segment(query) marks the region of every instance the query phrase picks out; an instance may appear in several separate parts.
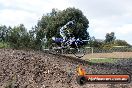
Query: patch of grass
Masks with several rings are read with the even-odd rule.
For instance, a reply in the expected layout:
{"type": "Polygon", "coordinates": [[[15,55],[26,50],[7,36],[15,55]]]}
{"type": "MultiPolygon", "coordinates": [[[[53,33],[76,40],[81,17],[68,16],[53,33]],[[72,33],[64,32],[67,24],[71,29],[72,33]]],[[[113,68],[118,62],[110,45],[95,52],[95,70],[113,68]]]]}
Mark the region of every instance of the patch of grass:
{"type": "Polygon", "coordinates": [[[117,59],[109,58],[92,58],[90,61],[90,62],[95,63],[113,63],[117,61],[117,59]]]}
{"type": "Polygon", "coordinates": [[[8,43],[0,42],[0,48],[9,48],[10,47],[8,43]]]}

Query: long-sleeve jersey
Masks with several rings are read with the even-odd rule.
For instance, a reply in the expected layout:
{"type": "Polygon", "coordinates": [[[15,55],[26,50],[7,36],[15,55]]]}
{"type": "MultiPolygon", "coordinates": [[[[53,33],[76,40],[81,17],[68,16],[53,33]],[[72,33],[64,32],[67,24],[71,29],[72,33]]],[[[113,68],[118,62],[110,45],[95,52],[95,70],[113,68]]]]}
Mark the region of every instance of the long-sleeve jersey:
{"type": "Polygon", "coordinates": [[[72,21],[68,21],[70,22],[67,22],[64,26],[60,28],[60,34],[63,38],[63,40],[66,36],[65,32],[67,28],[69,25],[73,25],[75,23],[72,21]]]}

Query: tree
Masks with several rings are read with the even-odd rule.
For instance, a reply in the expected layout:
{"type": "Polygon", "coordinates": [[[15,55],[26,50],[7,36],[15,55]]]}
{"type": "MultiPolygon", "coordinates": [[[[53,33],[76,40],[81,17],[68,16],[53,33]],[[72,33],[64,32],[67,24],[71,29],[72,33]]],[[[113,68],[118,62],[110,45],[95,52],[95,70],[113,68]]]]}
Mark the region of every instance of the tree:
{"type": "Polygon", "coordinates": [[[111,43],[116,39],[115,34],[114,32],[110,32],[112,33],[107,33],[105,37],[106,39],[105,38],[105,43],[111,43]]]}
{"type": "Polygon", "coordinates": [[[71,20],[75,20],[75,26],[73,27],[73,31],[72,31],[74,35],[74,36],[78,38],[78,37],[82,39],[89,39],[89,37],[90,37],[88,32],[87,31],[88,26],[89,27],[88,23],[89,24],[88,18],[87,20],[86,16],[84,16],[81,10],[73,8],[67,8],[67,9],[62,11],[60,15],[61,18],[59,19],[62,19],[62,23],[61,21],[62,25],[59,26],[62,26],[67,22],[71,20]]]}
{"type": "Polygon", "coordinates": [[[122,40],[118,39],[114,41],[114,44],[117,46],[130,46],[130,44],[129,44],[124,40],[122,40]]]}
{"type": "Polygon", "coordinates": [[[88,44],[91,48],[92,47],[102,48],[103,44],[104,44],[103,40],[99,39],[97,39],[93,36],[92,38],[91,36],[88,44]]]}
{"type": "Polygon", "coordinates": [[[23,24],[18,25],[20,26],[16,26],[10,30],[9,35],[9,42],[11,46],[12,47],[17,49],[20,48],[26,48],[28,45],[29,40],[30,42],[27,31],[23,24]]]}
{"type": "Polygon", "coordinates": [[[1,26],[0,27],[0,41],[5,42],[6,42],[6,38],[8,29],[5,25],[1,26]]]}
{"type": "Polygon", "coordinates": [[[76,38],[86,39],[90,39],[88,38],[90,37],[88,32],[87,29],[89,26],[88,27],[89,22],[88,20],[83,14],[81,10],[73,8],[68,8],[62,11],[56,10],[58,9],[53,9],[52,12],[42,16],[41,20],[39,20],[35,30],[36,30],[36,37],[37,43],[39,43],[40,44],[42,39],[46,36],[46,37],[48,41],[49,42],[50,42],[52,37],[54,36],[57,37],[62,37],[59,34],[59,29],[69,21],[74,20],[75,20],[75,27],[74,25],[71,29],[70,27],[71,31],[76,38]]]}

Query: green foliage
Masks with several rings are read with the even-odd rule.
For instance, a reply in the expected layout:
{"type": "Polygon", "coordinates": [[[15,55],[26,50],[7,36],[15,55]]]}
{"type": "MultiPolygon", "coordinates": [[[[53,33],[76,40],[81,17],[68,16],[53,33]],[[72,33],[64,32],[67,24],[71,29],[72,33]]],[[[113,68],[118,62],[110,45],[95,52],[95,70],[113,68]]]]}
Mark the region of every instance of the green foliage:
{"type": "Polygon", "coordinates": [[[130,46],[130,44],[129,44],[124,40],[122,40],[118,39],[114,41],[114,44],[117,46],[130,46]]]}
{"type": "Polygon", "coordinates": [[[95,40],[96,41],[91,41],[90,43],[90,47],[97,47],[101,48],[103,43],[99,41],[95,40]]]}
{"type": "Polygon", "coordinates": [[[10,27],[6,27],[5,25],[1,25],[3,26],[0,26],[0,41],[3,42],[7,42],[8,41],[8,37],[9,33],[8,35],[10,29],[12,28],[10,27]]]}
{"type": "Polygon", "coordinates": [[[0,48],[10,48],[10,45],[9,44],[4,42],[0,42],[0,48]]]}
{"type": "Polygon", "coordinates": [[[101,48],[102,47],[104,43],[103,40],[101,40],[95,39],[94,35],[92,38],[91,36],[88,44],[90,47],[96,47],[101,48]]]}
{"type": "Polygon", "coordinates": [[[112,44],[104,44],[102,48],[108,50],[112,49],[114,45],[112,44]]]}
{"type": "Polygon", "coordinates": [[[76,25],[73,27],[73,34],[76,36],[74,37],[78,37],[84,39],[89,39],[89,33],[87,32],[87,28],[90,26],[88,25],[89,23],[88,19],[84,16],[81,10],[73,8],[67,8],[65,11],[64,9],[60,15],[61,18],[63,22],[61,23],[65,23],[63,25],[70,20],[75,20],[76,25]]]}
{"type": "MultiPolygon", "coordinates": [[[[106,35],[106,39],[104,40],[95,39],[95,37],[91,37],[88,45],[91,47],[100,48],[103,50],[107,51],[108,50],[115,49],[112,47],[117,46],[127,46],[128,47],[132,45],[128,44],[125,40],[118,40],[120,39],[115,40],[116,37],[115,36],[114,32],[110,32],[112,33],[107,33],[106,35]]],[[[129,49],[125,50],[123,47],[123,50],[128,51],[130,51],[130,49],[128,50],[129,49]]]]}
{"type": "Polygon", "coordinates": [[[5,40],[6,33],[6,29],[7,29],[5,25],[4,26],[0,26],[0,40],[3,41],[5,40]]]}
{"type": "Polygon", "coordinates": [[[21,42],[22,40],[21,39],[26,31],[25,27],[23,26],[25,25],[20,24],[20,26],[15,27],[10,30],[9,35],[10,39],[9,37],[9,41],[11,45],[11,47],[15,48],[19,48],[22,47],[23,44],[21,42]]]}
{"type": "Polygon", "coordinates": [[[105,43],[110,43],[114,41],[116,39],[115,34],[114,32],[110,32],[112,33],[107,33],[105,37],[106,39],[105,38],[105,43]]]}
{"type": "Polygon", "coordinates": [[[23,24],[18,25],[20,26],[16,26],[9,31],[9,42],[11,47],[17,49],[22,49],[31,48],[35,48],[35,42],[34,44],[33,34],[32,36],[30,32],[29,34],[23,24]]]}

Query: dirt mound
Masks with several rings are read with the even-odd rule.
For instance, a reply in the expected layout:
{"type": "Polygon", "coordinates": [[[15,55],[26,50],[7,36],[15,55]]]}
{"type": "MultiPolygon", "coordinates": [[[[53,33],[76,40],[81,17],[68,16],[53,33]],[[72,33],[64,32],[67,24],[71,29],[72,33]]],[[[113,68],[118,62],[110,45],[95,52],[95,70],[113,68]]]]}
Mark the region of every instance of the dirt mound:
{"type": "Polygon", "coordinates": [[[0,49],[0,88],[102,88],[117,88],[117,86],[121,88],[131,88],[132,86],[131,84],[127,85],[127,84],[122,85],[116,84],[118,85],[110,84],[87,84],[83,86],[78,85],[76,81],[76,78],[77,74],[76,69],[78,65],[83,64],[84,66],[84,68],[89,68],[87,69],[89,73],[104,73],[109,72],[105,70],[108,69],[110,72],[111,73],[114,71],[118,72],[121,71],[116,69],[112,70],[111,67],[112,66],[105,68],[104,66],[106,65],[96,64],[91,64],[87,62],[82,62],[84,61],[75,58],[71,58],[57,55],[52,55],[44,53],[37,51],[26,51],[20,50],[4,49],[0,49]],[[99,70],[103,71],[105,72],[98,72],[99,70]]]}

